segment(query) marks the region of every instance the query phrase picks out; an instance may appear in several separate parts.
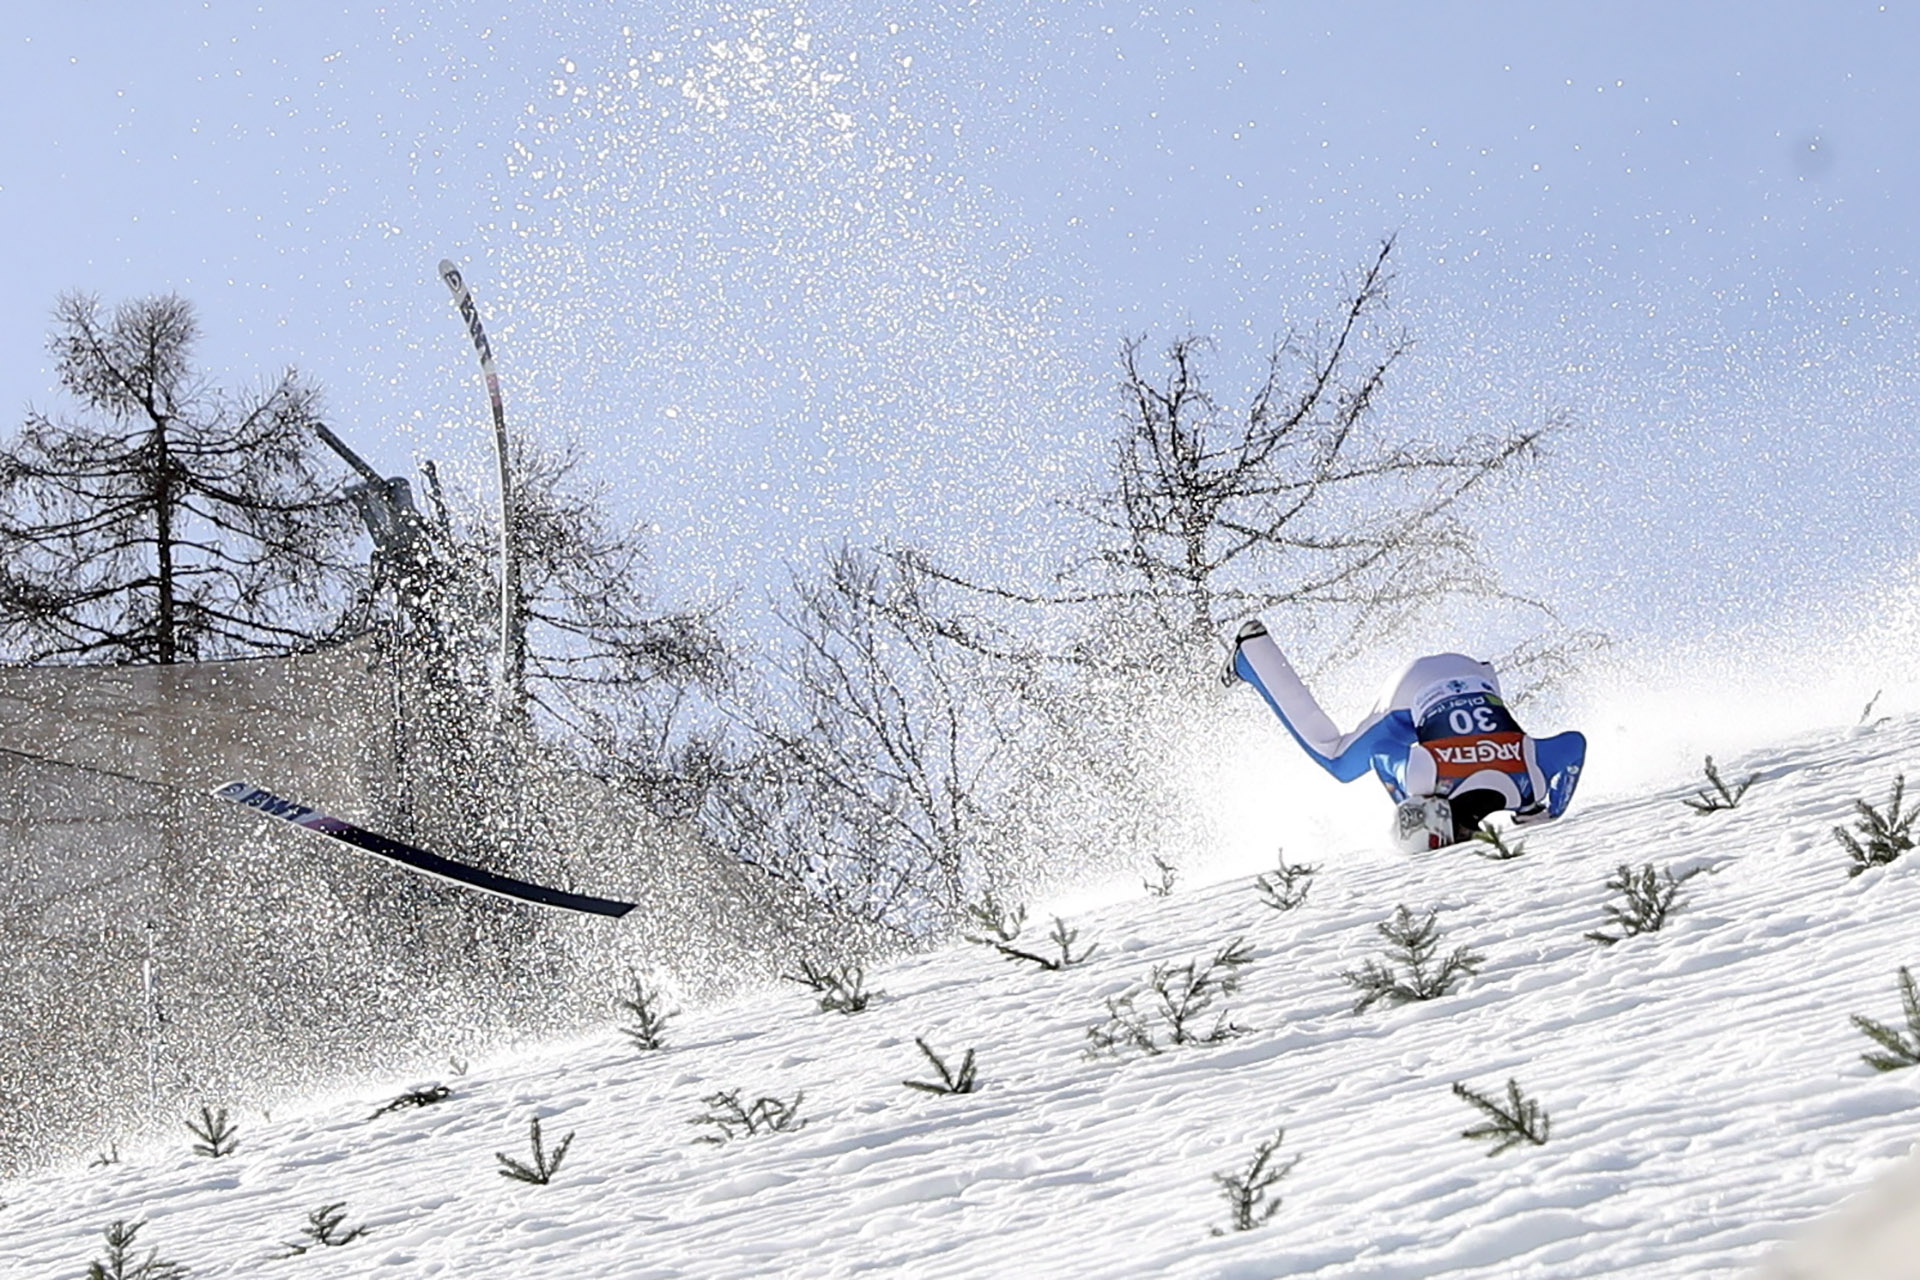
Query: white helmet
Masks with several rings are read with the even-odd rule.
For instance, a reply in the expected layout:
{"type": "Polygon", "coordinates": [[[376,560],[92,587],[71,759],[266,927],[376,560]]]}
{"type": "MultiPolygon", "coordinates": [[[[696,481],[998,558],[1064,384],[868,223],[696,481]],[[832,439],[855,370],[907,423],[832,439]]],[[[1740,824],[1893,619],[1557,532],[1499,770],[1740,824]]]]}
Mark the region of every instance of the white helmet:
{"type": "Polygon", "coordinates": [[[1437,796],[1415,796],[1398,804],[1395,811],[1394,836],[1396,845],[1401,851],[1411,853],[1440,849],[1455,843],[1455,832],[1451,807],[1445,798],[1437,796]]]}

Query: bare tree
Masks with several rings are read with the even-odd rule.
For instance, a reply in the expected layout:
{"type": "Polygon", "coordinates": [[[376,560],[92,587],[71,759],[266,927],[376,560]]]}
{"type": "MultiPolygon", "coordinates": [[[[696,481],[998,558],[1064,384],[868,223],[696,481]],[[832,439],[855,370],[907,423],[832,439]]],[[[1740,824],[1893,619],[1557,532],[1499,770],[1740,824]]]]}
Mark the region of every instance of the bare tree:
{"type": "Polygon", "coordinates": [[[985,878],[999,774],[1017,706],[1005,675],[943,637],[929,579],[898,561],[844,545],[832,553],[818,578],[793,575],[793,603],[777,611],[795,645],[795,657],[784,672],[787,703],[740,708],[734,717],[759,744],[709,808],[710,829],[739,857],[805,889],[831,908],[905,934],[920,934],[955,919],[985,878]]]}
{"type": "MultiPolygon", "coordinates": [[[[1214,342],[1192,334],[1172,341],[1158,370],[1144,357],[1142,338],[1122,344],[1119,422],[1107,482],[1071,505],[1097,530],[1090,550],[1060,574],[1054,592],[1026,593],[974,583],[957,574],[934,570],[940,576],[1019,603],[1080,605],[1099,611],[1108,630],[1132,628],[1130,662],[1195,670],[1233,620],[1258,612],[1291,611],[1320,628],[1337,623],[1343,637],[1406,615],[1450,594],[1500,595],[1500,587],[1461,511],[1466,500],[1499,474],[1536,455],[1557,421],[1434,440],[1391,427],[1381,407],[1390,374],[1412,349],[1410,338],[1387,322],[1391,239],[1365,265],[1329,320],[1278,340],[1243,405],[1230,407],[1209,388],[1205,367],[1214,342]]],[[[1059,655],[1097,661],[1088,650],[1059,655]]]]}
{"type": "MultiPolygon", "coordinates": [[[[710,736],[718,724],[699,724],[704,696],[726,683],[730,660],[711,609],[662,607],[652,595],[644,527],[613,520],[605,487],[582,477],[577,453],[528,446],[516,450],[511,531],[520,561],[521,596],[517,624],[527,635],[526,698],[537,726],[574,748],[594,769],[640,788],[657,808],[684,814],[694,808],[717,766],[710,736]]],[[[476,733],[486,733],[498,610],[497,546],[487,515],[476,508],[434,520],[429,578],[436,588],[419,599],[437,616],[409,632],[440,639],[443,677],[476,733]]]]}
{"type": "Polygon", "coordinates": [[[529,647],[529,676],[541,705],[553,716],[573,723],[569,709],[581,706],[578,695],[617,686],[665,685],[679,695],[693,682],[715,683],[723,673],[724,651],[709,613],[694,610],[662,611],[647,585],[650,578],[643,531],[637,526],[616,527],[608,516],[605,486],[581,484],[576,454],[524,451],[519,461],[514,533],[522,554],[529,647]]]}
{"type": "Polygon", "coordinates": [[[1233,617],[1275,610],[1338,612],[1353,629],[1420,607],[1447,593],[1498,591],[1470,531],[1455,514],[1463,499],[1510,465],[1535,453],[1550,424],[1436,442],[1399,435],[1380,423],[1380,399],[1389,375],[1412,346],[1406,334],[1385,324],[1391,239],[1364,268],[1331,323],[1278,342],[1244,408],[1229,411],[1209,392],[1200,366],[1211,343],[1192,336],[1173,341],[1158,376],[1143,367],[1139,340],[1122,346],[1124,411],[1109,486],[1081,507],[1108,536],[1092,559],[1188,651],[1206,648],[1233,617]]]}
{"type": "Polygon", "coordinates": [[[312,424],[318,393],[290,369],[259,392],[235,396],[207,385],[191,365],[198,329],[192,304],[171,294],[126,302],[103,318],[97,299],[74,293],[59,300],[50,344],[61,383],[87,416],[72,422],[33,410],[0,466],[0,647],[28,662],[165,663],[297,649],[327,635],[364,575],[348,558],[355,522],[336,485],[321,480],[312,424]]]}

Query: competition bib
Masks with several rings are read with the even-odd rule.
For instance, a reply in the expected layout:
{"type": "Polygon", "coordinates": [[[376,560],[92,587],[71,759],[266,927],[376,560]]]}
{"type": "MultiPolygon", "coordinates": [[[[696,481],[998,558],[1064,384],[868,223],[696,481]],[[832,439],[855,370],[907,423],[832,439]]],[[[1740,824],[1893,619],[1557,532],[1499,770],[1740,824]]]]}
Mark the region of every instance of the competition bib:
{"type": "Polygon", "coordinates": [[[1510,774],[1524,774],[1527,768],[1523,751],[1524,734],[1500,697],[1482,682],[1450,681],[1421,699],[1416,714],[1416,735],[1435,760],[1438,779],[1444,783],[1457,782],[1481,770],[1491,769],[1510,774]]]}

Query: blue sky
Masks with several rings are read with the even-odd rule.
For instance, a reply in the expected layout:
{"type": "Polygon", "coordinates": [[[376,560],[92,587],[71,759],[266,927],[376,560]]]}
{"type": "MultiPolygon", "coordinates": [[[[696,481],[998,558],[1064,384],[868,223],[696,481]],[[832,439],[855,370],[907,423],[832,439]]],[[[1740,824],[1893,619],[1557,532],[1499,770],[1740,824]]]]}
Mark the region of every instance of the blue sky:
{"type": "Polygon", "coordinates": [[[1488,517],[1489,541],[1517,583],[1626,638],[1740,627],[1887,574],[1910,558],[1915,472],[1906,443],[1916,401],[1912,212],[1920,203],[1920,104],[1910,66],[1920,27],[1909,4],[1499,5],[1220,2],[1204,6],[827,3],[464,5],[400,2],[284,6],[118,3],[40,8],[0,37],[0,94],[11,122],[0,183],[11,304],[0,315],[0,405],[57,404],[43,347],[48,309],[63,288],[119,298],[176,289],[200,305],[208,370],[230,382],[296,364],[326,386],[335,425],[387,469],[485,459],[484,399],[434,264],[461,259],[493,327],[514,421],[548,439],[575,438],[628,509],[657,523],[661,576],[685,591],[755,584],[818,538],[921,538],[1017,567],[1048,500],[1101,465],[1119,339],[1217,332],[1222,386],[1248,374],[1273,335],[1307,321],[1384,234],[1399,235],[1399,313],[1420,342],[1392,412],[1437,433],[1568,412],[1581,425],[1529,486],[1488,517]]]}

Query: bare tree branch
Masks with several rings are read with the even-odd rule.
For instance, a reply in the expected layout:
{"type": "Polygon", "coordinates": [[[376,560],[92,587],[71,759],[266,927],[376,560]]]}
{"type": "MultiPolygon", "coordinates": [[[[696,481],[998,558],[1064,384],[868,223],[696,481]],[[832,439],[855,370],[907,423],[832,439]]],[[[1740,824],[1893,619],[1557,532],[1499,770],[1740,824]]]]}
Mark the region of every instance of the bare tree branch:
{"type": "Polygon", "coordinates": [[[857,919],[914,936],[955,918],[984,873],[980,864],[1016,710],[1014,689],[1003,673],[948,640],[929,592],[935,583],[904,560],[841,546],[816,577],[793,573],[791,602],[776,610],[792,642],[793,658],[779,669],[785,693],[733,708],[734,721],[760,744],[713,805],[708,825],[733,852],[857,919]]]}
{"type": "Polygon", "coordinates": [[[1237,410],[1215,397],[1204,374],[1212,340],[1190,335],[1174,339],[1156,368],[1140,338],[1121,344],[1120,417],[1106,483],[1070,505],[1097,533],[1090,547],[1045,590],[1015,590],[925,564],[929,576],[1011,604],[1081,607],[1145,639],[1092,659],[1110,665],[1198,671],[1233,621],[1253,613],[1292,612],[1327,635],[1352,636],[1380,630],[1450,594],[1509,599],[1463,516],[1467,503],[1496,479],[1538,457],[1560,421],[1439,440],[1395,429],[1383,418],[1384,390],[1413,343],[1388,317],[1390,239],[1363,266],[1327,324],[1285,335],[1269,352],[1261,376],[1237,410]]]}

